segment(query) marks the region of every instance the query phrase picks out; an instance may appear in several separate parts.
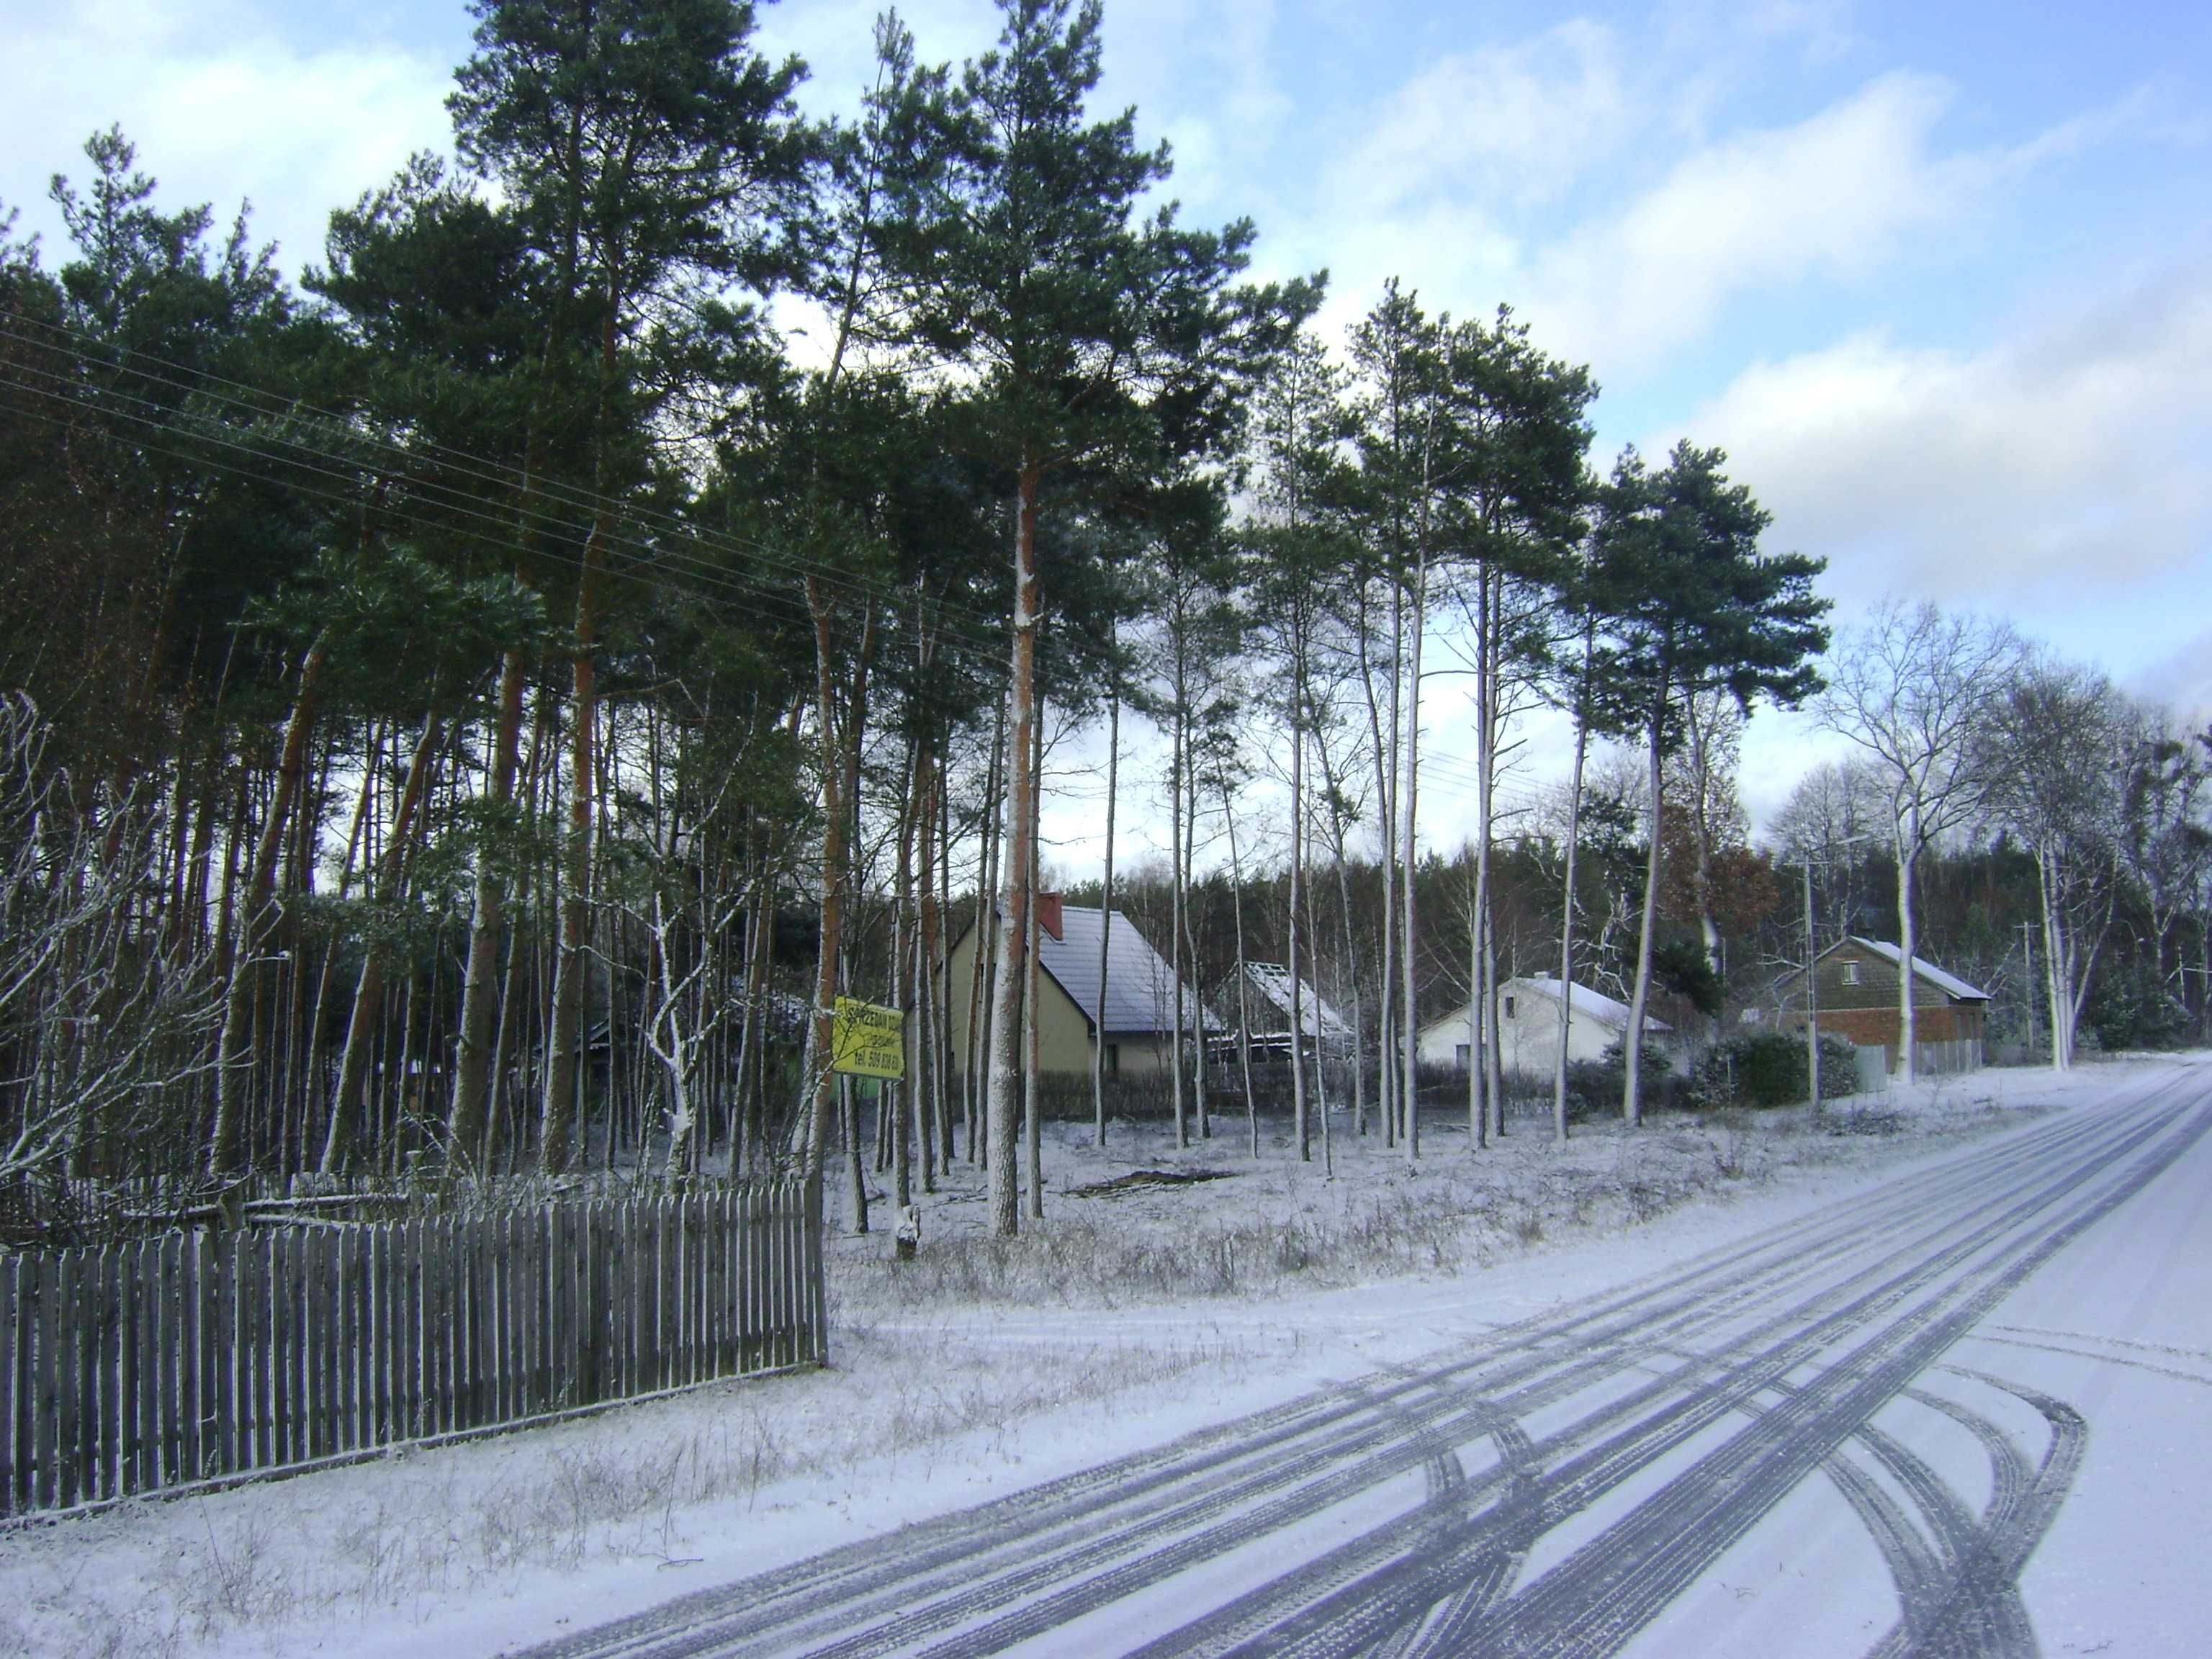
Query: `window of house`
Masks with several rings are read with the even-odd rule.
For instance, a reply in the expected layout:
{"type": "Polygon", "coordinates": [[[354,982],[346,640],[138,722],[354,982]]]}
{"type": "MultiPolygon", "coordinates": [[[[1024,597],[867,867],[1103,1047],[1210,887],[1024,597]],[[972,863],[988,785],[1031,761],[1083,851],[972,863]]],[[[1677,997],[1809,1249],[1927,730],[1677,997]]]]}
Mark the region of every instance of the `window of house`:
{"type": "Polygon", "coordinates": [[[1109,1074],[1118,1075],[1118,1043],[1109,1043],[1104,1046],[1103,1071],[1109,1074]]]}
{"type": "Polygon", "coordinates": [[[1455,1049],[1455,1062],[1458,1068],[1464,1072],[1470,1066],[1471,1051],[1469,1044],[1458,1044],[1455,1049]]]}
{"type": "Polygon", "coordinates": [[[1847,985],[1857,985],[1860,981],[1859,963],[1856,962],[1846,962],[1841,964],[1841,982],[1847,985]]]}
{"type": "Polygon", "coordinates": [[[1508,994],[1504,1000],[1504,1017],[1508,1018],[1516,1018],[1516,1000],[1515,995],[1508,994]]]}

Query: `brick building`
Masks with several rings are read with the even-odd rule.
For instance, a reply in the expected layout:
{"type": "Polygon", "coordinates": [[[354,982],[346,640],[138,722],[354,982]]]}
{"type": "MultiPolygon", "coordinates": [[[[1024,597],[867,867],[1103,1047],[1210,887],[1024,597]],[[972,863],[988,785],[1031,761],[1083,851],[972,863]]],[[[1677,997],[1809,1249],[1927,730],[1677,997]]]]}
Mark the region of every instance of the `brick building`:
{"type": "MultiPolygon", "coordinates": [[[[1895,945],[1850,935],[1821,954],[1814,964],[1814,1015],[1819,1030],[1862,1047],[1883,1046],[1888,1069],[1895,1070],[1901,1034],[1899,977],[1901,952],[1895,945]]],[[[1984,1064],[1988,994],[1916,956],[1913,976],[1917,1068],[1926,1073],[1972,1069],[1984,1064]]],[[[1802,969],[1779,982],[1780,1024],[1784,1029],[1803,1030],[1806,1008],[1802,969]]]]}

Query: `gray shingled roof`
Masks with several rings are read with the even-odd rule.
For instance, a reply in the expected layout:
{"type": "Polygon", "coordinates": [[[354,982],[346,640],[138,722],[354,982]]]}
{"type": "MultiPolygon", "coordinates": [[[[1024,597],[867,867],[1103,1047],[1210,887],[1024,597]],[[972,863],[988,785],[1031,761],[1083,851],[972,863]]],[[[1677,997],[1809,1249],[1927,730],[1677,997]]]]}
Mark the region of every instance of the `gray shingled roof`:
{"type": "MultiPolygon", "coordinates": [[[[1116,909],[1107,938],[1109,951],[1105,1017],[1099,1018],[1099,948],[1105,912],[1098,908],[1064,906],[1062,937],[1056,939],[1047,931],[1039,930],[1039,964],[1062,988],[1090,1021],[1107,1033],[1159,1033],[1173,1029],[1175,1016],[1175,982],[1170,966],[1122,911],[1116,909]]],[[[1185,988],[1186,1019],[1195,994],[1185,988]]],[[[1208,1014],[1206,1027],[1219,1030],[1219,1023],[1208,1014]]]]}

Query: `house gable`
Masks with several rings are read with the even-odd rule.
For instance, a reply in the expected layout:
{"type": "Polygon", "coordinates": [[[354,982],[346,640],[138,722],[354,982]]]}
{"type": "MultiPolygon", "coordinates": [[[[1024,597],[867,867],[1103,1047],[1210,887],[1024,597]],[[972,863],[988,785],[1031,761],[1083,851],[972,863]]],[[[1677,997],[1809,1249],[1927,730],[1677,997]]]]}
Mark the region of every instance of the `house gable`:
{"type": "MultiPolygon", "coordinates": [[[[1899,950],[1895,945],[1850,935],[1822,952],[1814,965],[1814,992],[1820,1013],[1898,1009],[1899,996],[1899,950]]],[[[1912,992],[1914,1007],[1982,1006],[1989,1000],[1986,993],[1916,956],[1912,992]]],[[[1802,1014],[1804,1005],[1802,969],[1785,978],[1778,988],[1784,1010],[1802,1014]]]]}

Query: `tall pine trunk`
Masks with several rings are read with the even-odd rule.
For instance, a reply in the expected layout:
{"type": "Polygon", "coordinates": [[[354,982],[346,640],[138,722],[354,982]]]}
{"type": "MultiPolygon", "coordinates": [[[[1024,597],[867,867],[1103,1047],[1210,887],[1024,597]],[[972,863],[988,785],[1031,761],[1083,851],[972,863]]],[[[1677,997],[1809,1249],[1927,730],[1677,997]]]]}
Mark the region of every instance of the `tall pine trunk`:
{"type": "Polygon", "coordinates": [[[218,1049],[217,1101],[208,1157],[209,1173],[221,1176],[235,1171],[241,1163],[246,1091],[252,1072],[250,1036],[262,945],[270,930],[276,868],[292,806],[298,797],[330,642],[326,633],[317,637],[301,660],[299,682],[281,750],[275,787],[252,857],[239,927],[240,944],[231,955],[218,1049]]]}
{"type": "MultiPolygon", "coordinates": [[[[1097,1024],[1093,1034],[1091,1060],[1095,1140],[1099,1147],[1107,1145],[1106,1117],[1103,1079],[1107,1032],[1105,1024],[1110,958],[1110,938],[1114,899],[1114,860],[1118,777],[1120,701],[1117,688],[1109,693],[1109,752],[1098,972],[1097,1024]]],[[[1109,636],[1109,652],[1115,642],[1109,636]]]]}
{"type": "Polygon", "coordinates": [[[842,709],[836,672],[842,660],[836,647],[833,609],[822,580],[810,574],[805,586],[815,644],[817,753],[823,818],[817,958],[807,1058],[807,1091],[800,1146],[801,1176],[810,1182],[820,1181],[825,1170],[832,1123],[841,1100],[831,1064],[835,1006],[844,943],[844,915],[848,896],[852,806],[846,782],[855,773],[863,720],[866,677],[873,650],[875,619],[872,607],[865,618],[848,706],[842,709]]]}
{"type": "Polygon", "coordinates": [[[1581,697],[1577,699],[1575,746],[1571,781],[1560,933],[1560,1014],[1553,1083],[1553,1114],[1555,1138],[1564,1143],[1569,1133],[1567,1091],[1574,966],[1574,926],[1576,913],[1576,879],[1579,827],[1589,734],[1586,712],[1594,657],[1594,630],[1586,631],[1581,697]]]}
{"type": "MultiPolygon", "coordinates": [[[[1042,1102],[1040,1097],[1040,913],[1036,900],[1041,857],[1039,824],[1033,817],[1030,841],[1029,888],[1030,896],[1026,920],[1023,994],[1023,1115],[1027,1213],[1036,1220],[1043,1218],[1041,1137],[1042,1102]]],[[[1041,711],[1033,724],[1032,789],[1041,800],[1043,722],[1041,711]]]]}
{"type": "Polygon", "coordinates": [[[1036,644],[1040,617],[1036,538],[1042,468],[1026,456],[1018,471],[1015,540],[1015,605],[1010,686],[1009,789],[1004,871],[1008,899],[1001,922],[1001,954],[995,974],[991,1063],[987,1098],[991,1222],[995,1236],[1012,1237],[1018,1232],[1018,1150],[1024,943],[1033,898],[1031,872],[1037,799],[1033,762],[1036,735],[1036,644]]]}
{"type": "Polygon", "coordinates": [[[1402,986],[1401,1009],[1405,1119],[1405,1150],[1410,1164],[1419,1156],[1418,1067],[1417,969],[1416,848],[1419,751],[1420,681],[1423,635],[1427,592],[1425,548],[1417,560],[1405,672],[1403,761],[1404,778],[1400,805],[1402,837],[1403,927],[1401,956],[1402,986]]]}
{"type": "MultiPolygon", "coordinates": [[[[382,994],[390,946],[380,930],[369,939],[355,994],[319,1167],[324,1174],[336,1174],[345,1167],[355,1133],[368,1114],[367,1086],[369,1056],[382,1006],[382,994]]],[[[441,733],[441,723],[434,711],[426,716],[423,730],[413,752],[374,882],[373,897],[380,907],[393,902],[399,894],[412,826],[428,789],[428,778],[441,733]]],[[[363,780],[364,792],[374,788],[374,778],[363,780]]]]}
{"type": "MultiPolygon", "coordinates": [[[[541,1154],[549,1174],[565,1167],[568,1152],[567,1124],[574,1107],[582,1035],[592,885],[596,842],[597,715],[596,659],[599,620],[599,584],[613,527],[611,431],[617,362],[617,297],[609,294],[601,323],[600,356],[594,439],[595,511],[580,563],[575,602],[572,665],[572,753],[568,830],[562,866],[560,940],[556,965],[545,1087],[541,1109],[541,1154]]],[[[452,1133],[457,1146],[470,1146],[483,1132],[481,1100],[474,1117],[463,1121],[458,1096],[452,1133]]]]}
{"type": "Polygon", "coordinates": [[[1231,794],[1224,774],[1220,781],[1223,816],[1230,853],[1237,999],[1237,1047],[1247,1115],[1250,1155],[1256,1158],[1261,1152],[1250,1054],[1250,1015],[1243,915],[1242,898],[1243,886],[1231,794]]]}
{"type": "MultiPolygon", "coordinates": [[[[498,965],[507,897],[501,860],[484,849],[476,857],[470,937],[465,964],[449,1125],[473,1125],[483,1121],[490,1085],[490,1062],[495,1041],[498,965]]],[[[502,653],[485,800],[496,812],[505,808],[512,798],[520,756],[523,691],[527,666],[519,647],[502,653]]],[[[565,1166],[565,1146],[559,1159],[548,1167],[565,1166]]]]}
{"type": "Polygon", "coordinates": [[[1642,1048],[1650,985],[1660,874],[1662,818],[1662,768],[1664,716],[1663,703],[1650,713],[1647,738],[1647,786],[1649,792],[1649,842],[1638,940],[1637,969],[1624,1046],[1625,1070],[1623,1103],[1624,1120],[1632,1127],[1641,1125],[1641,1069],[1642,1048]]]}
{"type": "Polygon", "coordinates": [[[1290,983],[1291,1059],[1295,1139],[1301,1161],[1311,1161],[1310,1133],[1304,1056],[1304,1003],[1299,953],[1304,850],[1304,629],[1293,626],[1291,735],[1291,744],[1287,948],[1290,983]]]}

